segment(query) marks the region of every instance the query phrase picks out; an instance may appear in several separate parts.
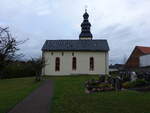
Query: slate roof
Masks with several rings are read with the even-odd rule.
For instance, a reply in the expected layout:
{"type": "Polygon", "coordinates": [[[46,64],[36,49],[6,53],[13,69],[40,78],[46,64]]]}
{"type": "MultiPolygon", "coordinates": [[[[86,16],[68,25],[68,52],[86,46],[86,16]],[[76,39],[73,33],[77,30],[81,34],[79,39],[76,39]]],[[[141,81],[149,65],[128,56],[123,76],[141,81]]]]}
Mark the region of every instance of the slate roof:
{"type": "Polygon", "coordinates": [[[42,51],[109,51],[109,47],[107,41],[108,40],[46,40],[46,41],[43,46],[42,49],[42,51]]]}

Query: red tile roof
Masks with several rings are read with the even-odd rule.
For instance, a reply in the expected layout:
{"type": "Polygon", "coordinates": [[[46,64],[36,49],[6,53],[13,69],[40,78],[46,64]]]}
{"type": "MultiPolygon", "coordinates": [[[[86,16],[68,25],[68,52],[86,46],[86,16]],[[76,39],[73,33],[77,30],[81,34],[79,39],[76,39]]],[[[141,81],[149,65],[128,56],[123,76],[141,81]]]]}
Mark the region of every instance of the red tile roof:
{"type": "Polygon", "coordinates": [[[146,54],[150,54],[150,47],[139,46],[135,46],[143,53],[146,54]]]}

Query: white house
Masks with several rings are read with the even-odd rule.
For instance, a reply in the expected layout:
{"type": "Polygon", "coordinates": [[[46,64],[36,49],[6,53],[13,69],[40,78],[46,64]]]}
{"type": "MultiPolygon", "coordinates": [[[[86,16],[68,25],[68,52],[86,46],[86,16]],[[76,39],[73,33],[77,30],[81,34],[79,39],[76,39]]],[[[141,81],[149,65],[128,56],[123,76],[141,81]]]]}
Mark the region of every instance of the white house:
{"type": "Polygon", "coordinates": [[[148,55],[144,55],[140,56],[140,67],[146,67],[150,66],[150,54],[146,54],[148,55]]]}
{"type": "Polygon", "coordinates": [[[78,75],[82,74],[86,75],[103,74],[108,74],[109,70],[108,70],[109,48],[107,41],[108,40],[94,40],[92,39],[93,37],[90,30],[91,25],[89,21],[88,20],[89,15],[88,14],[86,10],[83,16],[84,19],[81,25],[81,33],[79,36],[79,40],[46,40],[46,41],[42,48],[43,58],[45,62],[45,67],[43,67],[42,75],[78,75]]]}

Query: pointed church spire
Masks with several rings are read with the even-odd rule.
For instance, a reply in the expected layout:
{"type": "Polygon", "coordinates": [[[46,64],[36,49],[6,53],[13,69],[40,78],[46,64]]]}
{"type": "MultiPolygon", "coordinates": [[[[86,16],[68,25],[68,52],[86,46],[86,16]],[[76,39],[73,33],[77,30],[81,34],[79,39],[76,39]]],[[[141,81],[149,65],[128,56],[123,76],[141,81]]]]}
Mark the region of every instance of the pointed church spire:
{"type": "Polygon", "coordinates": [[[92,36],[93,37],[91,32],[90,29],[91,25],[88,19],[89,18],[89,14],[87,12],[87,8],[85,8],[85,13],[83,15],[84,20],[83,21],[81,25],[81,32],[79,36],[79,39],[84,40],[84,39],[88,39],[92,40],[92,36]]]}

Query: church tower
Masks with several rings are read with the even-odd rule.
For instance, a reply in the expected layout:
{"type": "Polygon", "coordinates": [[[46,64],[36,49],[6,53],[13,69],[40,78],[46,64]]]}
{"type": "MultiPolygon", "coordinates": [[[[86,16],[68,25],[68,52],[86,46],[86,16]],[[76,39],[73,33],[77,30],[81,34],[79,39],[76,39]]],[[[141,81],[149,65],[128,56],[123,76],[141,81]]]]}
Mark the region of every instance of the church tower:
{"type": "Polygon", "coordinates": [[[87,9],[85,9],[85,13],[83,15],[84,20],[83,21],[81,25],[81,32],[79,36],[79,39],[82,40],[92,40],[92,36],[93,37],[91,32],[90,29],[91,25],[88,19],[89,18],[89,14],[87,13],[87,9]]]}

